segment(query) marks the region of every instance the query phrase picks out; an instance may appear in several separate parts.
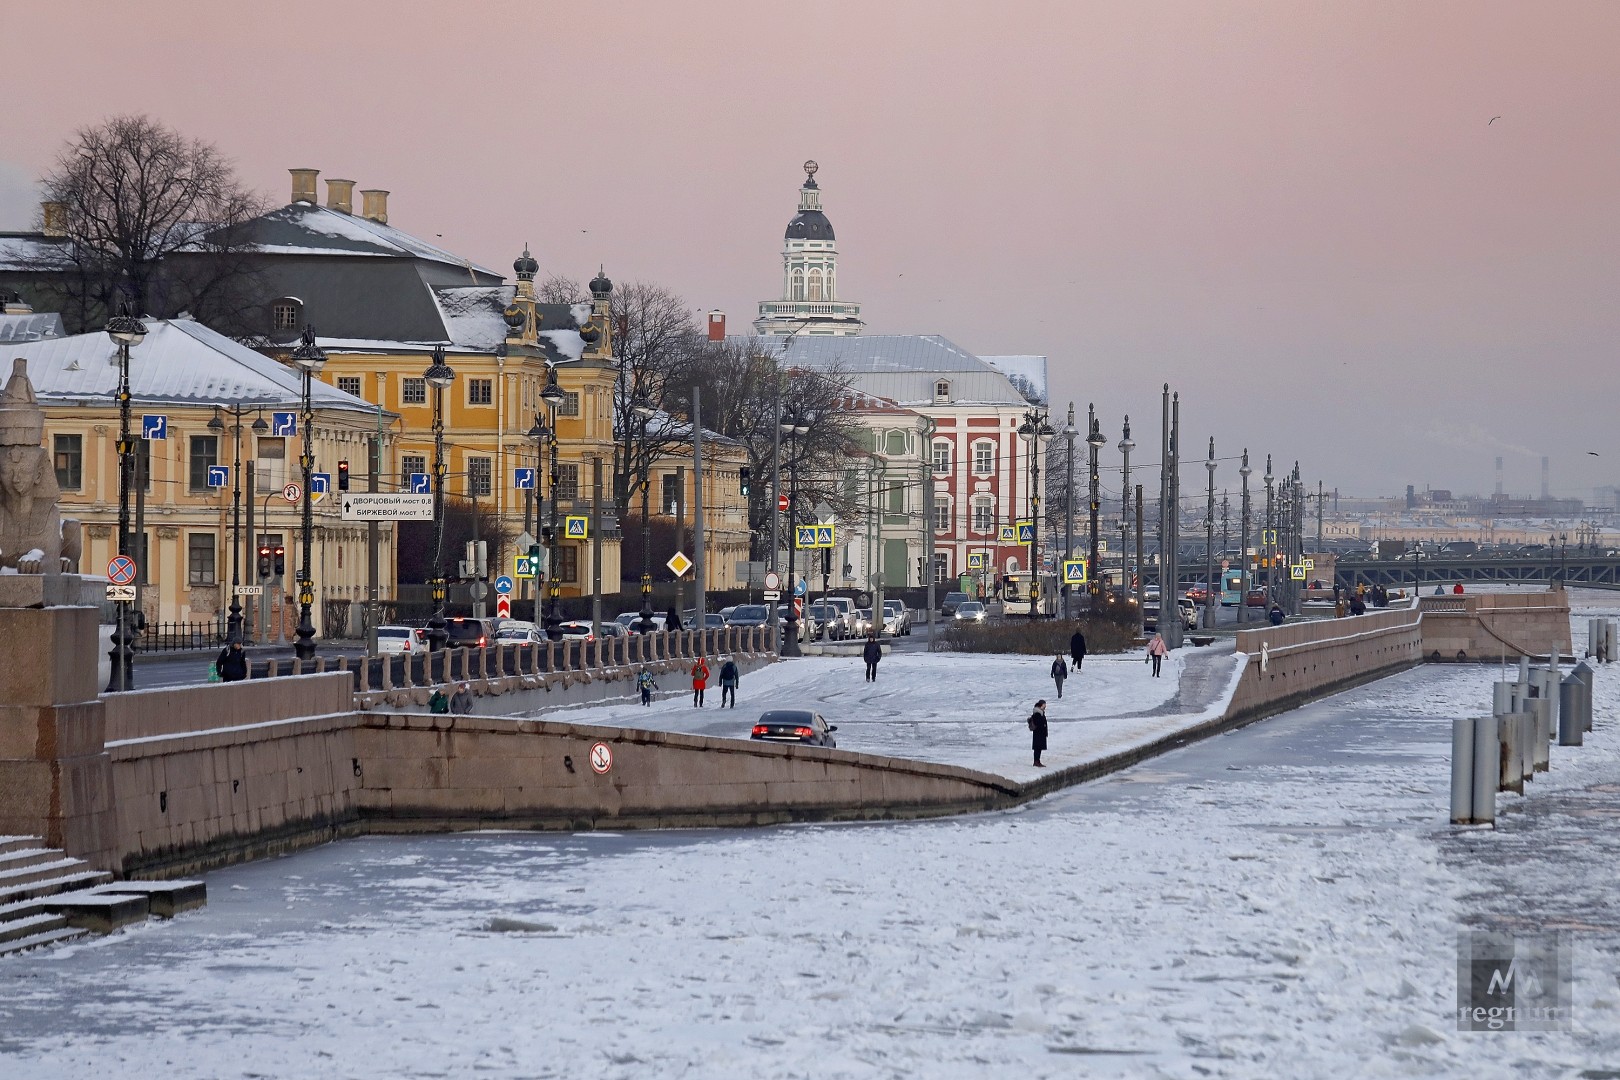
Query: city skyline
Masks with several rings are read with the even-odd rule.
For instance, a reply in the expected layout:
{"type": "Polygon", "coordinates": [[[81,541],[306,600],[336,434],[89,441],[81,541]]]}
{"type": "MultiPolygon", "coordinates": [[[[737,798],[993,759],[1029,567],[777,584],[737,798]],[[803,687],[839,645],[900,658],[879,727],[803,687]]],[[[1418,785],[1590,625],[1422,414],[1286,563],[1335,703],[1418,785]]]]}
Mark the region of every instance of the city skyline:
{"type": "MultiPolygon", "coordinates": [[[[0,154],[0,228],[27,228],[34,212],[34,181],[73,130],[117,112],[143,112],[220,148],[273,204],[287,201],[287,167],[309,167],[391,191],[391,222],[503,272],[527,241],[547,273],[659,281],[740,331],[780,288],[780,244],[807,157],[820,161],[824,208],[839,232],[840,296],[861,300],[869,333],[940,333],[977,354],[1045,353],[1054,412],[1095,401],[1111,446],[1127,411],[1139,446],[1156,442],[1160,384],[1181,390],[1187,446],[1214,434],[1220,458],[1271,453],[1345,493],[1399,495],[1407,484],[1489,493],[1501,455],[1509,493],[1539,492],[1541,455],[1552,457],[1552,491],[1582,497],[1620,480],[1602,390],[1611,380],[1617,230],[1604,180],[1620,163],[1617,121],[1605,107],[1620,82],[1604,55],[1620,14],[1600,4],[1562,4],[1557,21],[1509,5],[1443,4],[1407,9],[1010,4],[989,20],[971,2],[865,7],[833,0],[812,21],[719,0],[649,11],[599,12],[559,33],[546,10],[505,14],[511,33],[491,34],[479,18],[442,26],[427,5],[357,5],[354,34],[339,34],[306,3],[219,23],[112,14],[72,1],[14,19],[24,37],[77,18],[82,77],[31,104],[0,154]],[[421,71],[492,73],[459,93],[457,78],[418,78],[421,71]]],[[[21,85],[51,85],[52,58],[19,53],[10,76],[21,85]]]]}

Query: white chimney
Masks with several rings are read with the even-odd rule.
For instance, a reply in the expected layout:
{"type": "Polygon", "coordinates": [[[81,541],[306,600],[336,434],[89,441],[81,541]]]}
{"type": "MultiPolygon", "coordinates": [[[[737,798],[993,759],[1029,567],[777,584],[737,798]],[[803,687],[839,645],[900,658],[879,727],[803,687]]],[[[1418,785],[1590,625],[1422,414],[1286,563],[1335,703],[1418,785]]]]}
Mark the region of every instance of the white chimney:
{"type": "Polygon", "coordinates": [[[341,179],[330,179],[326,182],[328,195],[326,208],[346,214],[352,214],[353,193],[356,181],[341,179]]]}

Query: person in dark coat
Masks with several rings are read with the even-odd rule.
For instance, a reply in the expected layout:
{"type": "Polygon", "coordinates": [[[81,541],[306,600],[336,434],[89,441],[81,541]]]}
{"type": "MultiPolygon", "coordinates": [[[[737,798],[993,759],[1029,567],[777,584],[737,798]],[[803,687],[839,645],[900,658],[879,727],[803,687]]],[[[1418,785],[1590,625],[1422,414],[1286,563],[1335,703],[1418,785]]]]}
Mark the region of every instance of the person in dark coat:
{"type": "Polygon", "coordinates": [[[680,616],[674,607],[671,607],[666,614],[665,630],[673,632],[684,629],[680,616]]]}
{"type": "Polygon", "coordinates": [[[1068,667],[1063,657],[1059,655],[1054,660],[1051,667],[1050,674],[1055,681],[1057,698],[1062,699],[1063,684],[1068,674],[1068,667]]]}
{"type": "Polygon", "coordinates": [[[877,666],[882,656],[881,646],[874,631],[869,637],[863,649],[862,655],[866,666],[866,681],[875,683],[877,666]]]}
{"type": "Polygon", "coordinates": [[[1077,628],[1070,640],[1070,653],[1073,665],[1073,670],[1077,672],[1081,670],[1087,651],[1086,639],[1082,630],[1077,628]]]}
{"type": "Polygon", "coordinates": [[[216,667],[221,680],[227,682],[246,680],[248,676],[248,662],[241,643],[236,641],[227,646],[221,653],[216,662],[216,667]]]}
{"type": "Polygon", "coordinates": [[[733,658],[727,657],[719,672],[719,681],[722,692],[722,707],[735,707],[736,701],[736,692],[740,679],[740,671],[733,658]]]}
{"type": "Polygon", "coordinates": [[[449,708],[451,713],[459,715],[468,715],[472,713],[473,707],[473,699],[468,682],[462,682],[450,699],[449,708]]]}
{"type": "Polygon", "coordinates": [[[1045,711],[1046,701],[1042,699],[1036,703],[1033,711],[1028,720],[1028,726],[1032,734],[1033,763],[1035,767],[1044,767],[1040,757],[1047,746],[1048,724],[1045,711]]]}
{"type": "Polygon", "coordinates": [[[1273,604],[1269,612],[1268,618],[1273,626],[1279,626],[1285,621],[1285,614],[1279,605],[1273,604]]]}
{"type": "Polygon", "coordinates": [[[449,714],[449,697],[445,695],[441,687],[434,690],[429,700],[430,714],[449,714]]]}

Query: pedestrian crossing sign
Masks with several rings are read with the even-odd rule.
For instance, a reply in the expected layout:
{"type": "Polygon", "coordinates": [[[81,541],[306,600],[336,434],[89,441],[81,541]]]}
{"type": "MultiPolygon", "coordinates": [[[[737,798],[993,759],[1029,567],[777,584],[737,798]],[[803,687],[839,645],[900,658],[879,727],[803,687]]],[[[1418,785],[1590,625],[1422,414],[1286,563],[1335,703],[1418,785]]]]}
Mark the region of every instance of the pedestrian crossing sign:
{"type": "Polygon", "coordinates": [[[816,546],[828,548],[835,546],[835,526],[830,524],[819,524],[815,526],[816,536],[816,546]]]}
{"type": "Polygon", "coordinates": [[[1021,521],[1016,523],[1017,535],[1017,541],[1022,544],[1029,544],[1034,542],[1034,523],[1031,521],[1021,521]]]}
{"type": "Polygon", "coordinates": [[[1274,545],[1278,542],[1277,530],[1273,529],[1267,529],[1262,531],[1262,542],[1265,544],[1274,545]]]}
{"type": "Polygon", "coordinates": [[[1013,525],[1003,525],[999,527],[999,541],[1003,543],[1017,543],[1017,528],[1013,525]]]}
{"type": "Polygon", "coordinates": [[[1290,579],[1302,581],[1306,579],[1306,566],[1302,563],[1298,563],[1290,565],[1290,579]]]}
{"type": "Polygon", "coordinates": [[[565,539],[588,539],[588,517],[584,515],[566,515],[565,520],[565,539]]]}
{"type": "Polygon", "coordinates": [[[1064,583],[1072,585],[1088,583],[1088,573],[1087,560],[1078,559],[1076,560],[1065,560],[1063,564],[1064,574],[1064,583]]]}
{"type": "Polygon", "coordinates": [[[521,579],[533,579],[536,575],[535,561],[528,556],[516,556],[513,577],[521,579]]]}
{"type": "Polygon", "coordinates": [[[835,526],[831,524],[795,525],[795,547],[799,549],[822,548],[831,548],[835,546],[835,526]]]}
{"type": "Polygon", "coordinates": [[[967,558],[967,565],[970,570],[981,570],[985,568],[986,556],[984,552],[969,552],[967,558]]]}
{"type": "Polygon", "coordinates": [[[1314,570],[1314,558],[1306,558],[1303,562],[1304,568],[1308,571],[1314,570]]]}

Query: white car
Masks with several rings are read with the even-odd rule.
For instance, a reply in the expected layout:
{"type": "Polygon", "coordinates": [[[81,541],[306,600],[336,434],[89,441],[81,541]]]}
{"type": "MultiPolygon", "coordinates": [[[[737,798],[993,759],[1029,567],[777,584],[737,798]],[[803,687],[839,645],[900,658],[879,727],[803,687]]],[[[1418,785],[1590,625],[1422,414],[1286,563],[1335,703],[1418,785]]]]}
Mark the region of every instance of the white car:
{"type": "Polygon", "coordinates": [[[418,635],[418,631],[410,627],[395,625],[377,626],[377,655],[408,655],[414,652],[426,651],[425,644],[418,635]]]}
{"type": "Polygon", "coordinates": [[[497,645],[518,644],[538,644],[548,640],[543,630],[531,622],[516,620],[505,620],[497,626],[495,641],[497,645]]]}
{"type": "Polygon", "coordinates": [[[886,623],[890,628],[885,631],[897,636],[911,634],[912,626],[912,618],[909,610],[901,600],[884,600],[886,623]]]}
{"type": "MultiPolygon", "coordinates": [[[[623,627],[629,632],[634,633],[639,632],[641,616],[639,611],[622,613],[617,616],[614,622],[623,627]]],[[[667,618],[665,614],[653,613],[650,617],[655,631],[664,629],[667,618]]]]}
{"type": "Polygon", "coordinates": [[[590,641],[595,640],[591,622],[580,620],[562,622],[559,626],[562,641],[573,640],[590,641]]]}

